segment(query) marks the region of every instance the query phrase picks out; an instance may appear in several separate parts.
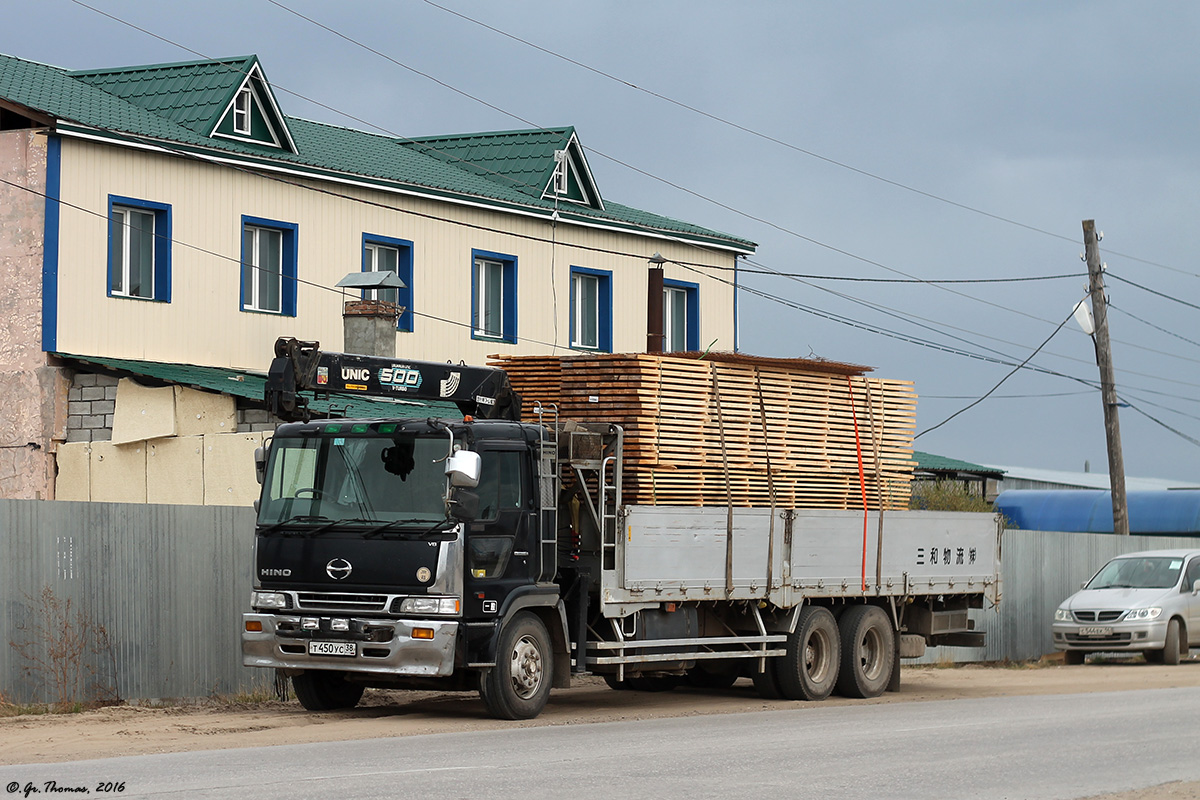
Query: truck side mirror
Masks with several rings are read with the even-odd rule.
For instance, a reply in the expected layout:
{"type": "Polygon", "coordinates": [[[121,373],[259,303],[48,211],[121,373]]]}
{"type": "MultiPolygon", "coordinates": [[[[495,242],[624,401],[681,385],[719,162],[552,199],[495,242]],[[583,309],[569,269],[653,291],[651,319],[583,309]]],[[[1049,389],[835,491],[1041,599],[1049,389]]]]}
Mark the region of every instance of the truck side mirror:
{"type": "Polygon", "coordinates": [[[261,485],[264,481],[266,460],[268,451],[267,448],[259,446],[254,452],[254,459],[256,478],[257,482],[261,485]]]}
{"type": "Polygon", "coordinates": [[[445,473],[449,479],[451,487],[457,487],[474,488],[478,486],[481,470],[481,459],[479,453],[466,450],[459,450],[446,459],[445,473]]]}
{"type": "Polygon", "coordinates": [[[480,499],[477,493],[462,487],[455,487],[451,489],[449,498],[447,502],[447,511],[450,517],[460,522],[470,522],[476,519],[479,513],[480,499]]]}

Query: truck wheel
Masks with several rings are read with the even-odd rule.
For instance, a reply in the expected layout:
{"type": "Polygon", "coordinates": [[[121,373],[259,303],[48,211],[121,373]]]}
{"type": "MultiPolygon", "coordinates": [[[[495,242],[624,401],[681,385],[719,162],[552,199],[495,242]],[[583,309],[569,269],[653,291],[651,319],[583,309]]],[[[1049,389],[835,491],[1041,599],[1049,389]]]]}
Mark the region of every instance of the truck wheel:
{"type": "Polygon", "coordinates": [[[774,660],[778,685],[783,696],[788,699],[818,701],[827,698],[835,687],[839,670],[840,649],[837,624],[832,614],[824,607],[807,606],[800,613],[795,630],[788,636],[785,656],[774,660]]]}
{"type": "Polygon", "coordinates": [[[1082,651],[1074,650],[1066,650],[1064,653],[1064,661],[1066,665],[1082,665],[1085,663],[1086,653],[1082,651]]]}
{"type": "Polygon", "coordinates": [[[762,699],[773,700],[778,700],[784,697],[778,682],[774,666],[769,659],[761,672],[757,671],[758,662],[752,661],[751,676],[756,690],[762,699]]]}
{"type": "Polygon", "coordinates": [[[1165,640],[1165,645],[1162,651],[1162,663],[1169,665],[1178,665],[1181,659],[1180,640],[1180,624],[1178,619],[1171,619],[1168,624],[1167,632],[1165,640]]]}
{"type": "Polygon", "coordinates": [[[538,716],[547,703],[552,683],[553,658],[545,625],[533,614],[523,612],[514,616],[501,632],[498,643],[496,665],[482,673],[480,683],[480,695],[489,713],[494,717],[507,720],[530,719],[538,716]]]}
{"type": "Polygon", "coordinates": [[[839,627],[841,642],[841,660],[837,683],[837,691],[844,696],[856,698],[872,698],[883,694],[890,680],[895,650],[894,643],[894,632],[887,614],[879,607],[865,604],[850,607],[841,616],[839,627]]]}
{"type": "Polygon", "coordinates": [[[364,687],[358,684],[347,682],[341,672],[310,670],[292,677],[293,690],[298,700],[305,709],[311,711],[324,711],[355,707],[363,695],[364,687]]]}

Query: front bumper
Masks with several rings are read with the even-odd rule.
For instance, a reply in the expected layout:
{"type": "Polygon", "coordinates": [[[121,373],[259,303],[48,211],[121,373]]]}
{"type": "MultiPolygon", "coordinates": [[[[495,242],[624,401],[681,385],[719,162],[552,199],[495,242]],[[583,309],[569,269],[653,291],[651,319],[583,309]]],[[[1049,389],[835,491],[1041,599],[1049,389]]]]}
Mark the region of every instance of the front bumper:
{"type": "Polygon", "coordinates": [[[1168,620],[1160,619],[1146,622],[1131,622],[1099,623],[1095,625],[1083,625],[1073,622],[1055,622],[1052,626],[1053,644],[1056,650],[1075,650],[1093,652],[1140,651],[1162,649],[1165,645],[1168,620]],[[1104,635],[1091,635],[1081,634],[1080,629],[1102,627],[1111,629],[1111,633],[1104,635]]]}
{"type": "Polygon", "coordinates": [[[427,677],[449,676],[454,672],[456,644],[459,626],[458,621],[432,620],[350,619],[350,626],[355,633],[342,635],[328,630],[327,619],[322,619],[321,631],[302,632],[301,616],[288,614],[244,613],[243,617],[242,640],[242,662],[243,666],[291,669],[323,669],[382,674],[427,677]],[[355,642],[356,655],[318,655],[309,653],[308,641],[355,642]],[[415,628],[432,630],[432,638],[412,638],[415,628]],[[248,623],[260,623],[261,631],[247,631],[248,623]]]}

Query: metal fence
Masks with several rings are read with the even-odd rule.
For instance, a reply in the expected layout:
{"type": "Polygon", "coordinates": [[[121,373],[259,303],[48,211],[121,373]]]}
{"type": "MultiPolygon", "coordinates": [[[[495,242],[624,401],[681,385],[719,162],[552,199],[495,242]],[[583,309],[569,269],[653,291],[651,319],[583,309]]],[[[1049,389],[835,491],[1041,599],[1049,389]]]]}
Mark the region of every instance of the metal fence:
{"type": "MultiPolygon", "coordinates": [[[[55,702],[69,689],[73,696],[131,700],[202,697],[270,687],[273,674],[240,666],[240,615],[247,607],[252,577],[253,512],[247,508],[0,500],[0,698],[13,702],[55,702]]],[[[1111,556],[1136,550],[1196,546],[1198,539],[1007,530],[1002,541],[1003,600],[998,607],[975,612],[977,627],[987,631],[986,649],[940,648],[928,651],[925,662],[1029,660],[1051,652],[1050,623],[1054,608],[1111,556]]]]}
{"type": "Polygon", "coordinates": [[[911,663],[991,661],[1027,661],[1054,652],[1051,634],[1053,612],[1063,600],[1075,592],[1108,560],[1120,554],[1142,550],[1200,547],[1200,537],[1118,536],[1111,534],[1008,530],[1003,533],[1001,552],[1002,596],[999,606],[971,612],[977,628],[986,631],[986,647],[982,649],[941,647],[929,650],[923,658],[911,663]]]}
{"type": "Polygon", "coordinates": [[[252,510],[248,508],[0,500],[0,693],[10,702],[55,702],[64,698],[131,699],[182,698],[229,694],[270,684],[272,674],[240,666],[240,613],[246,609],[251,583],[252,510]]]}

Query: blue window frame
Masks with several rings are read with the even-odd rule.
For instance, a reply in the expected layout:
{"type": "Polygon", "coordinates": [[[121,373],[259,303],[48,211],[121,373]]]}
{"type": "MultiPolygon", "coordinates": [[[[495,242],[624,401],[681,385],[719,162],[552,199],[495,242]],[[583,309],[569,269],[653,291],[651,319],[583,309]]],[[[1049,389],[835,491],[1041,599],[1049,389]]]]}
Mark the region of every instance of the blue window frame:
{"type": "Polygon", "coordinates": [[[413,242],[379,235],[363,233],[363,272],[382,271],[393,271],[405,285],[399,289],[367,290],[363,292],[363,299],[378,299],[398,304],[403,310],[399,317],[397,325],[398,330],[405,332],[413,332],[413,242]]]}
{"type": "Polygon", "coordinates": [[[612,352],[612,273],[608,271],[572,266],[570,276],[570,346],[574,349],[608,352],[612,352]]]}
{"type": "Polygon", "coordinates": [[[170,302],[171,294],[171,205],[113,195],[109,195],[108,202],[109,231],[108,236],[108,278],[107,295],[114,297],[170,302]]]}
{"type": "Polygon", "coordinates": [[[699,284],[669,279],[664,279],[664,352],[694,352],[699,350],[699,284]]]}
{"type": "Polygon", "coordinates": [[[475,249],[472,252],[472,311],[471,316],[472,338],[513,343],[517,342],[517,300],[516,296],[517,258],[513,256],[475,249]]]}
{"type": "Polygon", "coordinates": [[[279,314],[285,316],[296,316],[297,296],[297,244],[298,228],[296,224],[242,215],[241,285],[240,308],[244,311],[279,314]]]}

